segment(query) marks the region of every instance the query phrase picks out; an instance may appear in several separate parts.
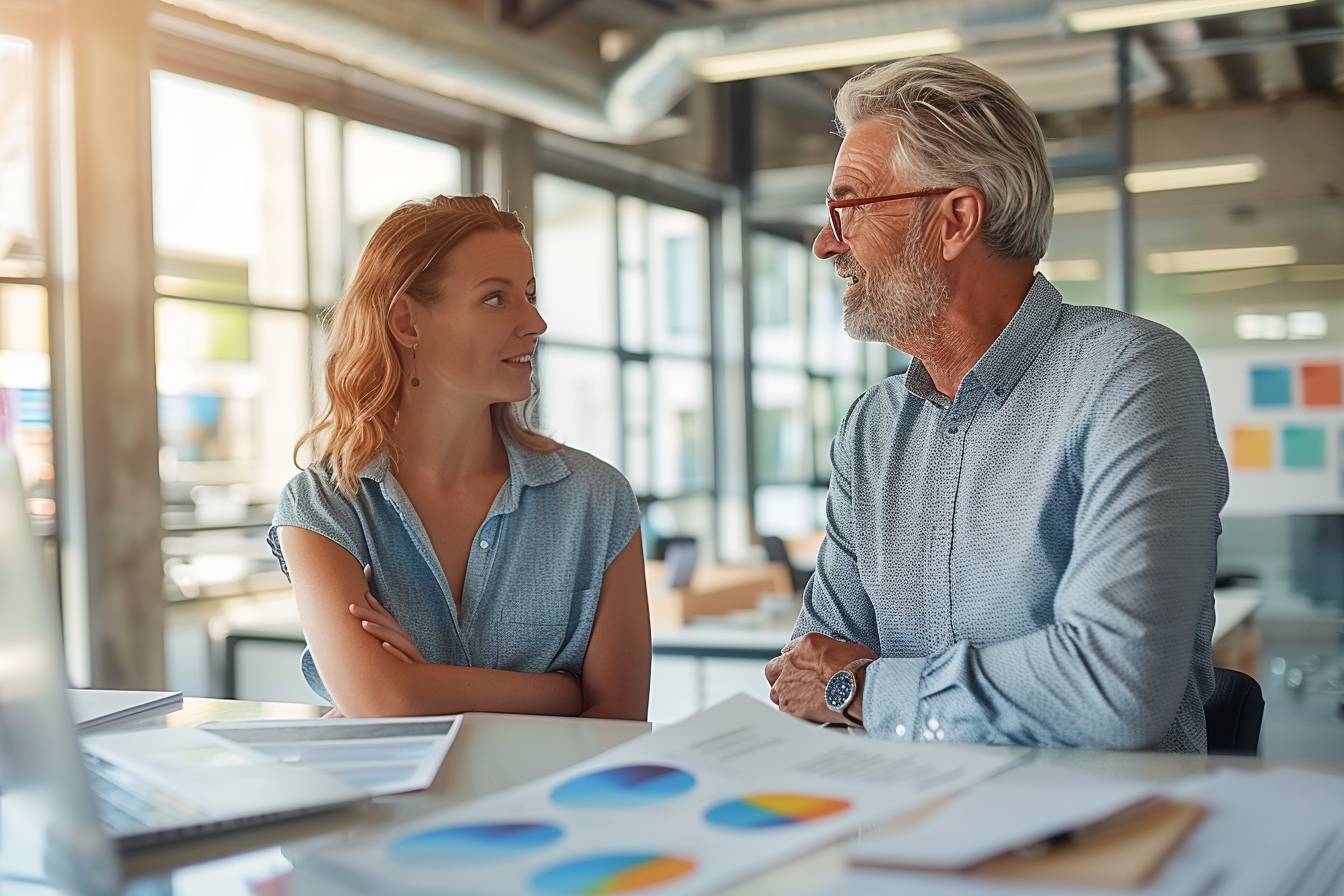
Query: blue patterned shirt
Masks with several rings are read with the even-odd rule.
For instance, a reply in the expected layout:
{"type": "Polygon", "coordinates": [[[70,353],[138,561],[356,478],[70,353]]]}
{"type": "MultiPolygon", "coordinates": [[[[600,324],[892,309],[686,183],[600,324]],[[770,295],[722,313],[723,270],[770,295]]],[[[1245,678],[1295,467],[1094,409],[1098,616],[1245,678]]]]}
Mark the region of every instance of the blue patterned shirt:
{"type": "Polygon", "coordinates": [[[816,632],[869,646],[882,657],[868,667],[863,695],[864,726],[873,734],[901,739],[1202,752],[1207,744],[1203,706],[1213,689],[1211,646],[1216,543],[1229,484],[1200,363],[1190,344],[1164,326],[1110,309],[1065,305],[1056,289],[1039,274],[1014,317],[965,378],[953,401],[939,395],[921,362],[870,389],[851,406],[833,443],[826,534],[794,634],[816,632]]]}
{"type": "MultiPolygon", "coordinates": [[[[639,528],[640,512],[630,485],[616,469],[589,454],[565,446],[553,453],[532,452],[504,437],[510,472],[474,539],[467,562],[459,616],[449,584],[415,508],[389,468],[386,454],[376,458],[360,472],[360,491],[352,500],[338,491],[327,469],[315,464],[291,479],[280,497],[267,541],[288,576],[276,530],[282,526],[295,526],[321,534],[349,552],[361,566],[371,566],[371,592],[410,635],[428,662],[528,672],[564,671],[580,674],[590,637],[605,571],[639,528]]],[[[331,700],[307,648],[300,659],[303,675],[317,694],[331,700]]]]}

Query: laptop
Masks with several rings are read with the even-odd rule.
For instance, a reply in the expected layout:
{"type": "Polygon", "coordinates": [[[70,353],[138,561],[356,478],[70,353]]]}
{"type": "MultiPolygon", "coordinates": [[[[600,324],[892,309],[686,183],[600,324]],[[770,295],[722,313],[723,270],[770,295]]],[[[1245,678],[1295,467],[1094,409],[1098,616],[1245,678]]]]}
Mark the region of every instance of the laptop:
{"type": "Polygon", "coordinates": [[[162,728],[93,735],[79,741],[72,719],[54,603],[31,531],[14,452],[0,445],[0,891],[17,882],[44,883],[82,893],[115,892],[119,882],[119,855],[122,851],[351,805],[368,799],[364,792],[313,769],[291,765],[209,732],[186,728],[162,728]]]}

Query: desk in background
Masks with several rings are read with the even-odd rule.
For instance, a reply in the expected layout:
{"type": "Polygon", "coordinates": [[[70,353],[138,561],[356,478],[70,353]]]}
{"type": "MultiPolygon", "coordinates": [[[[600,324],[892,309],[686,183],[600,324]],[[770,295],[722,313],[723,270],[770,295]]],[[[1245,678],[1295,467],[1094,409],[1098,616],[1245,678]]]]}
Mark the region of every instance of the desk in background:
{"type": "MultiPolygon", "coordinates": [[[[787,581],[787,573],[779,566],[709,567],[698,571],[689,589],[661,588],[663,564],[649,562],[649,586],[655,663],[651,718],[665,722],[697,710],[740,690],[763,698],[768,692],[760,667],[777,653],[791,635],[793,620],[759,614],[753,610],[761,595],[788,593],[776,588],[787,581]],[[679,679],[689,679],[689,690],[679,679]],[[697,611],[688,618],[685,609],[697,611]]],[[[304,701],[314,699],[298,672],[298,655],[305,641],[291,600],[263,612],[246,612],[219,621],[212,629],[222,657],[221,691],[227,698],[256,697],[304,701]]],[[[1214,665],[1240,670],[1259,679],[1258,661],[1259,639],[1254,627],[1254,614],[1261,602],[1258,589],[1232,588],[1215,591],[1216,622],[1213,635],[1214,665]]]]}

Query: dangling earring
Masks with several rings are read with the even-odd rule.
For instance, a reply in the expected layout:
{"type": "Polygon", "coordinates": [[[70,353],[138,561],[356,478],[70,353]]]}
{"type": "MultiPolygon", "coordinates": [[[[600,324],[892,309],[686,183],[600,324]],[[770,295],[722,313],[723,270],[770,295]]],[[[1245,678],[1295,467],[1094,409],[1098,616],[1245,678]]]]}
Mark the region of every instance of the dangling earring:
{"type": "Polygon", "coordinates": [[[417,346],[413,345],[412,350],[412,367],[410,383],[411,387],[417,387],[421,384],[418,376],[417,353],[417,346]]]}

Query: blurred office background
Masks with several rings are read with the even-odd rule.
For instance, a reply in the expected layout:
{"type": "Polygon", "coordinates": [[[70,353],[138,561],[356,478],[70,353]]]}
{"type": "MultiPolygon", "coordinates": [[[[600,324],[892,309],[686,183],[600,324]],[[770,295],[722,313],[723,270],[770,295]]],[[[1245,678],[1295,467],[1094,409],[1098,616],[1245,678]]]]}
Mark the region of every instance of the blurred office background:
{"type": "Polygon", "coordinates": [[[545,428],[623,469],[641,499],[657,640],[653,719],[666,722],[740,687],[763,693],[760,665],[787,629],[821,535],[830,437],[851,400],[909,360],[884,346],[853,344],[840,329],[839,280],[809,253],[836,147],[830,102],[835,89],[866,63],[922,52],[958,52],[1007,78],[1039,114],[1058,184],[1054,236],[1043,268],[1072,303],[1119,306],[1176,328],[1202,353],[1233,485],[1220,552],[1220,663],[1253,672],[1266,688],[1265,753],[1309,757],[1344,753],[1344,74],[1344,2],[924,0],[878,3],[740,0],[0,0],[0,440],[16,447],[63,616],[72,678],[79,685],[179,688],[191,694],[311,700],[297,670],[297,623],[286,583],[263,541],[278,491],[294,471],[291,447],[320,403],[325,321],[374,226],[401,200],[444,192],[490,192],[523,216],[535,249],[542,309],[550,325],[539,360],[545,428]]]}

